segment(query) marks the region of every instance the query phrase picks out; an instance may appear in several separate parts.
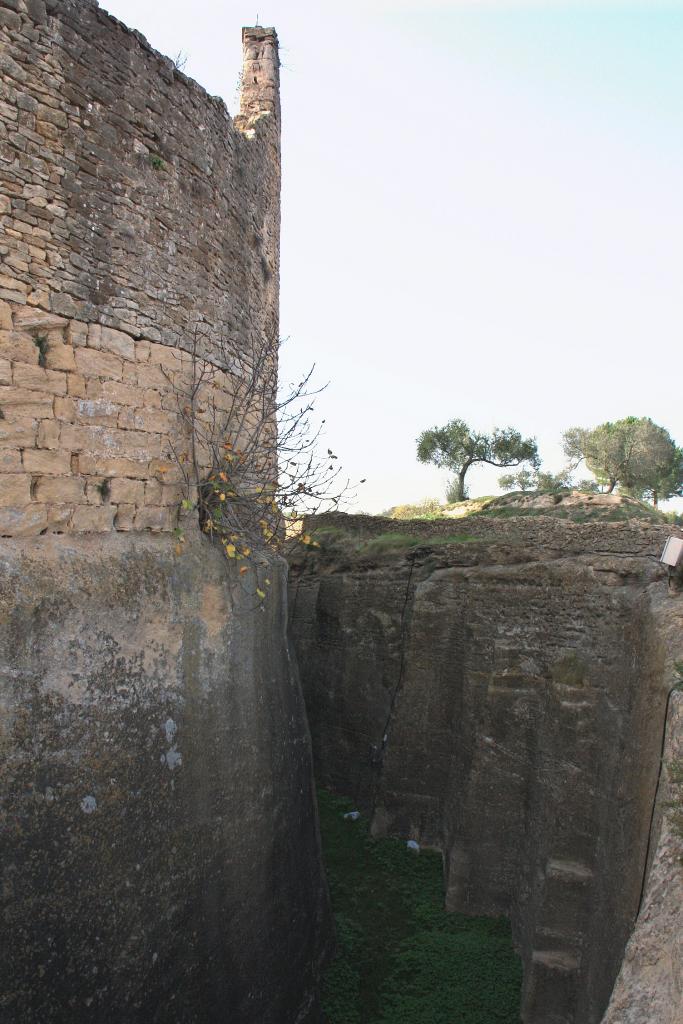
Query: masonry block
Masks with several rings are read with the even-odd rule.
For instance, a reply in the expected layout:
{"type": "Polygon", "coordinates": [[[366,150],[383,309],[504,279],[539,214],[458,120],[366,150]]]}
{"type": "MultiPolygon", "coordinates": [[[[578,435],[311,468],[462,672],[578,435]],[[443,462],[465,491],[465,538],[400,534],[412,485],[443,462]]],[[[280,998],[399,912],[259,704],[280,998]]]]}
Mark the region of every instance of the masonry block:
{"type": "Polygon", "coordinates": [[[45,505],[32,504],[19,508],[5,508],[0,506],[0,536],[8,536],[20,538],[36,536],[42,533],[47,527],[47,514],[45,505]]]}
{"type": "Polygon", "coordinates": [[[13,372],[13,382],[15,387],[44,392],[57,396],[62,396],[66,394],[66,375],[60,372],[43,368],[39,366],[25,364],[20,362],[15,364],[13,372]]]}
{"type": "Polygon", "coordinates": [[[41,503],[60,503],[81,502],[85,500],[85,490],[84,481],[78,477],[70,476],[51,477],[43,476],[36,483],[34,493],[35,500],[41,503]]]}
{"type": "Polygon", "coordinates": [[[142,480],[126,479],[112,479],[110,489],[110,500],[115,504],[127,504],[142,505],[145,499],[145,485],[142,480]]]}
{"type": "Polygon", "coordinates": [[[33,449],[26,449],[23,453],[23,467],[27,473],[45,475],[66,476],[71,473],[71,460],[68,452],[33,449]]]}
{"type": "Polygon", "coordinates": [[[0,474],[0,506],[3,507],[28,505],[31,500],[31,477],[26,474],[19,474],[15,473],[7,474],[0,474]]]}
{"type": "Polygon", "coordinates": [[[80,505],[74,508],[71,524],[71,529],[75,532],[89,532],[102,533],[110,531],[113,527],[114,510],[112,506],[105,504],[100,507],[85,505],[80,505]]]}

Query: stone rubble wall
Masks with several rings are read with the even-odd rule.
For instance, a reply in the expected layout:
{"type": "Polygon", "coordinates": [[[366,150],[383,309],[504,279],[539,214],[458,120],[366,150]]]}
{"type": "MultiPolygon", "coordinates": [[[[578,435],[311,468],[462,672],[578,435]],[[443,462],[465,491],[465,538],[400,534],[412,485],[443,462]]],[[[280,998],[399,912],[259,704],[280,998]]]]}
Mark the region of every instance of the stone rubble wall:
{"type": "Polygon", "coordinates": [[[243,353],[277,348],[279,268],[279,103],[277,97],[277,39],[272,29],[245,29],[245,67],[251,72],[241,114],[233,122],[222,100],[208,95],[132,31],[87,0],[0,0],[0,536],[27,536],[46,532],[172,529],[180,498],[178,467],[172,456],[186,443],[174,387],[187,379],[190,352],[198,340],[202,359],[228,372],[216,371],[213,391],[218,408],[226,408],[236,387],[230,376],[243,353]]]}

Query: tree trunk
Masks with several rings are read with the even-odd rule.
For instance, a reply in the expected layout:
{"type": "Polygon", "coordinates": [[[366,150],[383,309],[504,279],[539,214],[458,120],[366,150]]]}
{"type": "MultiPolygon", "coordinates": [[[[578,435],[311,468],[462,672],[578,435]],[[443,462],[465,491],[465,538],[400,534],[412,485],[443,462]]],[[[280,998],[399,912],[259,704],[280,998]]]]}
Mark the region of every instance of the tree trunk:
{"type": "Polygon", "coordinates": [[[465,498],[465,477],[470,464],[466,464],[461,470],[458,475],[458,496],[457,500],[462,502],[465,498]]]}
{"type": "Polygon", "coordinates": [[[606,493],[611,494],[614,490],[617,483],[617,481],[615,480],[610,480],[609,486],[606,493]]]}

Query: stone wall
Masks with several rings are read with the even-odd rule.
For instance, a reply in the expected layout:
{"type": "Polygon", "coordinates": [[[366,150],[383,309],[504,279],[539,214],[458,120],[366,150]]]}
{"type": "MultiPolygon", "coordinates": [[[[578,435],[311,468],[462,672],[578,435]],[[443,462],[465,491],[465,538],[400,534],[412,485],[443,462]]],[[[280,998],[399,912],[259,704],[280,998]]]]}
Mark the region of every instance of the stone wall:
{"type": "MultiPolygon", "coordinates": [[[[605,1010],[639,906],[667,698],[665,664],[651,594],[668,600],[666,579],[657,562],[668,527],[635,523],[576,524],[539,517],[442,525],[446,533],[476,534],[472,540],[444,544],[430,523],[415,525],[425,543],[403,552],[370,545],[355,552],[359,537],[387,533],[387,523],[348,517],[348,533],[318,534],[324,547],[292,572],[290,591],[292,627],[311,727],[317,775],[322,783],[353,797],[372,818],[374,832],[410,837],[444,851],[447,904],[451,910],[509,916],[525,968],[522,1014],[527,1024],[597,1024],[605,1010]]],[[[343,516],[321,518],[318,523],[344,530],[343,516]]]]}
{"type": "Polygon", "coordinates": [[[210,373],[211,378],[203,389],[203,401],[225,409],[234,390],[230,374],[180,349],[141,339],[107,326],[62,318],[39,309],[3,302],[0,311],[5,327],[0,336],[0,536],[25,536],[52,533],[150,529],[163,532],[175,528],[181,498],[189,496],[181,470],[188,453],[189,423],[180,413],[182,397],[191,387],[194,374],[210,373]]]}
{"type": "Polygon", "coordinates": [[[173,382],[188,371],[187,353],[194,352],[222,369],[214,383],[227,397],[235,390],[229,376],[241,373],[240,356],[247,351],[277,349],[278,323],[280,161],[277,39],[272,29],[245,29],[242,112],[233,122],[221,100],[209,96],[136,34],[86,0],[0,0],[0,511],[0,535],[172,528],[179,498],[177,473],[169,463],[186,443],[173,382]]]}
{"type": "MultiPolygon", "coordinates": [[[[400,520],[379,516],[355,515],[336,512],[307,517],[305,525],[307,531],[324,530],[341,531],[354,541],[363,542],[391,534],[396,534],[423,539],[427,548],[434,539],[445,542],[451,538],[455,541],[467,539],[510,546],[510,550],[536,550],[538,558],[555,557],[559,554],[579,554],[588,551],[639,554],[656,559],[666,538],[671,535],[683,537],[683,529],[643,519],[632,518],[624,521],[610,521],[601,514],[591,521],[572,521],[543,514],[502,516],[480,515],[432,520],[400,520]]],[[[585,496],[587,512],[592,508],[592,496],[585,496]]]]}

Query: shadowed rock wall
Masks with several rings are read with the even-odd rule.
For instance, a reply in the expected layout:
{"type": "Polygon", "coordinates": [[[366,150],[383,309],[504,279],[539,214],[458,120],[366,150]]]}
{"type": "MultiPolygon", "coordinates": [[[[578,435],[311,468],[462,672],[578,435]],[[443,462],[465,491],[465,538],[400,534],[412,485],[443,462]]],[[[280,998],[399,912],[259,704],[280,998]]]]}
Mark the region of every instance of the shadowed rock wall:
{"type": "Polygon", "coordinates": [[[664,677],[671,689],[665,733],[663,737],[661,771],[650,837],[647,875],[640,912],[602,1024],[681,1024],[683,1017],[683,777],[683,697],[679,667],[683,650],[683,599],[673,601],[660,591],[653,598],[652,605],[658,634],[666,652],[666,669],[664,677]]]}
{"type": "MultiPolygon", "coordinates": [[[[429,548],[430,524],[420,524],[426,542],[409,554],[350,553],[364,525],[352,520],[346,543],[296,569],[291,586],[292,625],[311,726],[317,775],[322,783],[354,796],[372,818],[373,830],[414,838],[444,851],[448,907],[476,914],[509,914],[525,967],[522,1013],[528,1024],[598,1024],[606,1006],[639,905],[666,703],[663,646],[656,633],[647,586],[667,590],[655,562],[667,529],[638,524],[579,524],[521,519],[476,524],[477,541],[429,548]]],[[[450,524],[450,531],[470,532],[468,524],[450,524]]]]}
{"type": "Polygon", "coordinates": [[[282,1024],[316,1020],[317,972],[329,938],[327,898],[322,872],[312,789],[309,738],[299,685],[287,655],[284,563],[264,568],[274,580],[269,601],[258,611],[240,586],[231,587],[228,565],[218,549],[190,532],[184,555],[175,557],[167,539],[148,535],[37,539],[0,543],[0,666],[3,910],[5,945],[0,964],[0,1020],[25,1024],[95,1021],[99,1024],[199,1024],[229,1020],[246,1024],[282,1024]]]}

